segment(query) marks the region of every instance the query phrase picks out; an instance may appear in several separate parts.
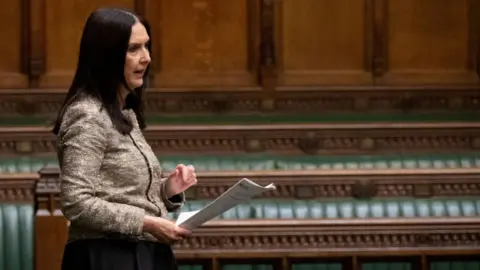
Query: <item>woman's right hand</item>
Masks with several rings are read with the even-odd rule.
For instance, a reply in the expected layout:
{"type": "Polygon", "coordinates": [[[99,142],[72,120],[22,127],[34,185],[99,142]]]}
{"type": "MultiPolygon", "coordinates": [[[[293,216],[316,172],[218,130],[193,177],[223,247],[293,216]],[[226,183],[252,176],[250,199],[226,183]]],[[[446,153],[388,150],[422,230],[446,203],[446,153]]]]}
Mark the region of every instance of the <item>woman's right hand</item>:
{"type": "Polygon", "coordinates": [[[173,244],[192,234],[189,230],[182,228],[178,226],[173,222],[167,219],[159,217],[145,216],[144,220],[144,224],[143,228],[144,232],[150,233],[152,235],[160,241],[171,244],[173,244]]]}

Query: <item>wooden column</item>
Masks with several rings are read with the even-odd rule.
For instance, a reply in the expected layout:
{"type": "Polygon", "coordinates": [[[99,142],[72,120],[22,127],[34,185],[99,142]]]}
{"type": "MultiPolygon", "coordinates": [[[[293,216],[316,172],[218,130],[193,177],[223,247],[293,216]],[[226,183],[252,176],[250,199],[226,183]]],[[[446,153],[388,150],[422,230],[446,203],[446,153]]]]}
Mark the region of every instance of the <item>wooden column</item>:
{"type": "Polygon", "coordinates": [[[57,270],[61,269],[61,263],[64,246],[67,240],[68,226],[67,220],[63,216],[59,208],[59,187],[58,168],[45,166],[40,172],[40,177],[36,187],[36,210],[35,221],[36,225],[35,232],[35,270],[57,270]]]}

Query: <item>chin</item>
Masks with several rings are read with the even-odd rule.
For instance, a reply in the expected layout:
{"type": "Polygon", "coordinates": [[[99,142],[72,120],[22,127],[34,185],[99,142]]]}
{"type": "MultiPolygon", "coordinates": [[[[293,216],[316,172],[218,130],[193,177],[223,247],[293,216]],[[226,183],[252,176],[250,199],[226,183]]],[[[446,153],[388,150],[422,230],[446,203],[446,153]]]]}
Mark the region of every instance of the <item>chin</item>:
{"type": "Polygon", "coordinates": [[[143,84],[143,80],[136,80],[131,82],[130,81],[129,86],[132,90],[142,86],[143,84]]]}

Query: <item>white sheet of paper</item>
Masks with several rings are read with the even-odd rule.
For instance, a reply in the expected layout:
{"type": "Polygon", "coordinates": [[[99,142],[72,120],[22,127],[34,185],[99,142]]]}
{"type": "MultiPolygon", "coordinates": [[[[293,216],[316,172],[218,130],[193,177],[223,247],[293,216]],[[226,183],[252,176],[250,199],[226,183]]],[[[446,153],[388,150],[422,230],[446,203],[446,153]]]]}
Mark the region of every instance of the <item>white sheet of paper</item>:
{"type": "Polygon", "coordinates": [[[176,221],[177,226],[178,225],[181,224],[191,217],[199,212],[201,210],[196,210],[198,211],[181,212],[178,217],[176,221]]]}
{"type": "Polygon", "coordinates": [[[218,216],[239,204],[246,202],[259,195],[267,191],[274,190],[276,189],[275,185],[272,183],[264,187],[246,178],[243,178],[212,202],[200,210],[180,213],[180,214],[176,222],[177,225],[186,229],[192,230],[200,226],[206,222],[218,216]]]}

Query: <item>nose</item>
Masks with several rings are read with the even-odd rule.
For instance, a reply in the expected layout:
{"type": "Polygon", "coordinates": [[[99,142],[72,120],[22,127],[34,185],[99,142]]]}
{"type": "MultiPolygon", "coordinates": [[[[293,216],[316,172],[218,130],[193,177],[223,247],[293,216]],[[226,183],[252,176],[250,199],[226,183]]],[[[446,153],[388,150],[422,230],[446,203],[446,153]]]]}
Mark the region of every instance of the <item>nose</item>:
{"type": "Polygon", "coordinates": [[[143,64],[147,64],[151,62],[150,54],[149,50],[145,48],[143,51],[143,54],[141,58],[140,57],[140,62],[143,64]]]}

